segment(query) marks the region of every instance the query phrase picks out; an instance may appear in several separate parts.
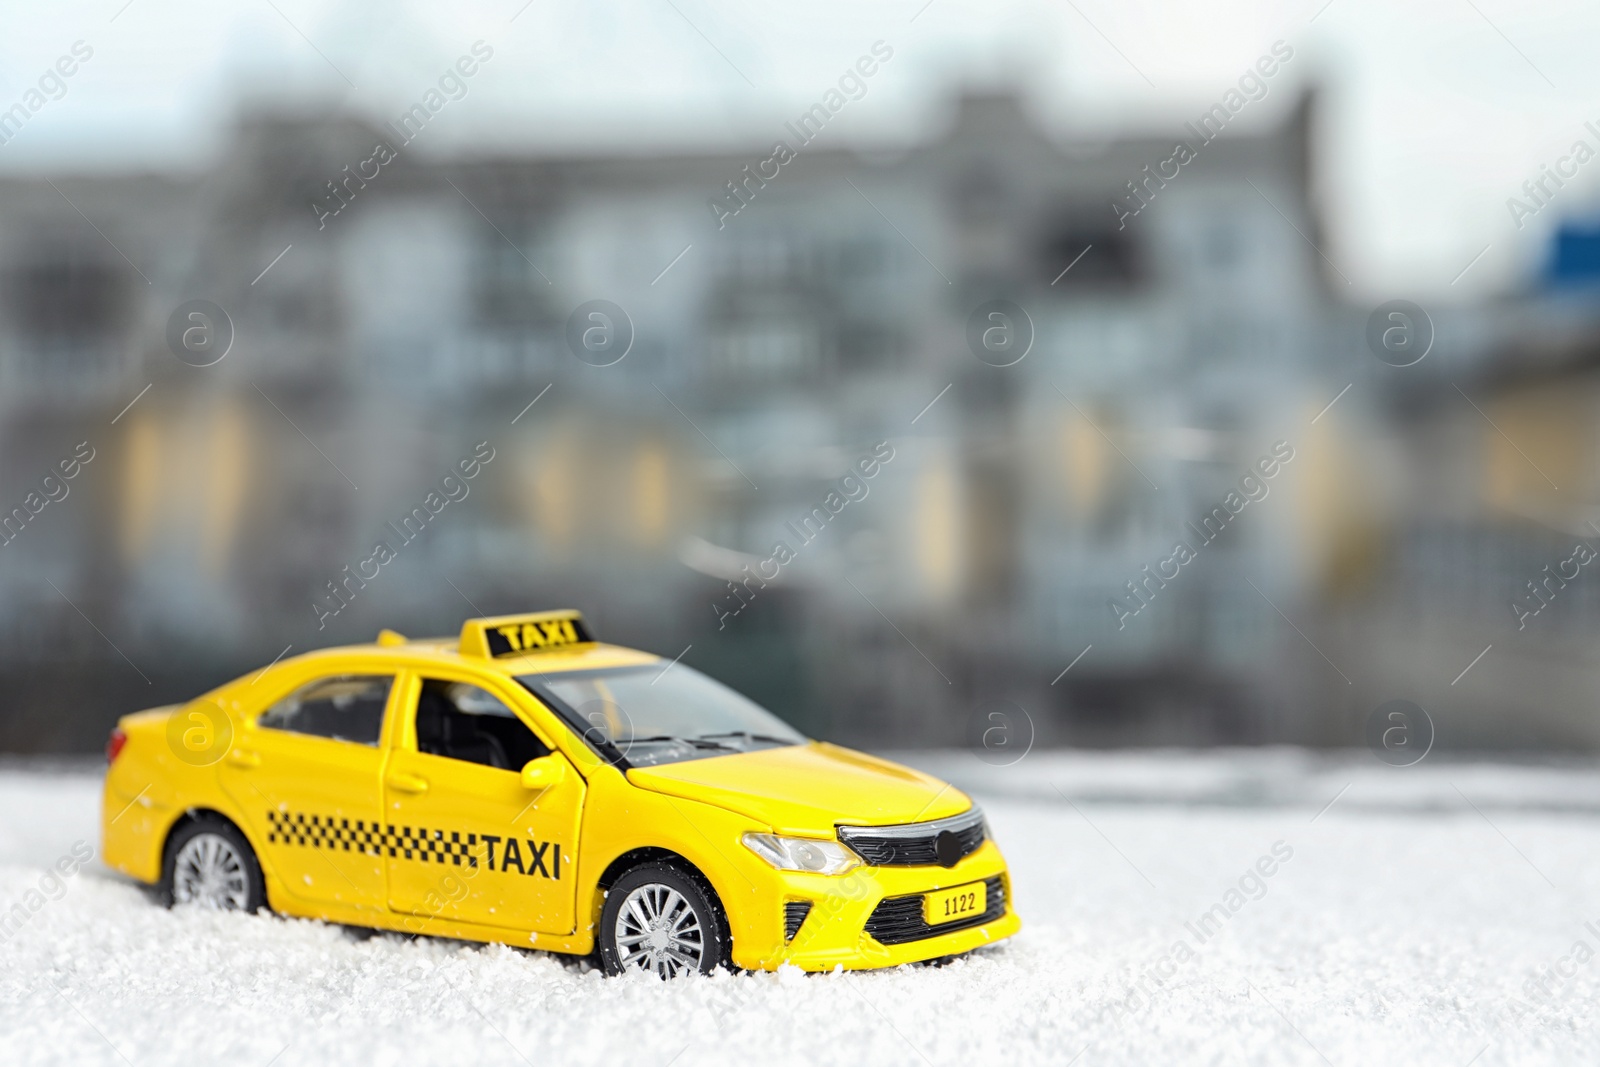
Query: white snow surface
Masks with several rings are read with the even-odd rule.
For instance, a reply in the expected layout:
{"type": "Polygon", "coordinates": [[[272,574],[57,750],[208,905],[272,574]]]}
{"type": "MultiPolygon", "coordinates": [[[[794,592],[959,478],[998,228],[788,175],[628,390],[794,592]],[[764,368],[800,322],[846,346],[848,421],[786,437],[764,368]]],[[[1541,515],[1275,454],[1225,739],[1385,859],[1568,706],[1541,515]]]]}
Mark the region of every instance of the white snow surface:
{"type": "MultiPolygon", "coordinates": [[[[1281,751],[1106,756],[1036,752],[1012,768],[988,768],[967,752],[904,755],[977,795],[1010,862],[1022,934],[947,965],[853,974],[723,974],[662,982],[643,974],[607,980],[585,963],[523,949],[358,933],[318,922],[158,908],[141,888],[91,862],[0,946],[0,1062],[7,1064],[599,1064],[1220,1064],[1508,1064],[1600,1062],[1600,828],[1600,768],[1432,762],[1409,769],[1281,751]],[[1247,876],[1275,847],[1293,854],[1266,878],[1247,876]],[[1212,934],[1190,929],[1217,905],[1212,934]]],[[[97,769],[9,763],[0,768],[0,912],[22,902],[77,840],[98,848],[97,769]]]]}

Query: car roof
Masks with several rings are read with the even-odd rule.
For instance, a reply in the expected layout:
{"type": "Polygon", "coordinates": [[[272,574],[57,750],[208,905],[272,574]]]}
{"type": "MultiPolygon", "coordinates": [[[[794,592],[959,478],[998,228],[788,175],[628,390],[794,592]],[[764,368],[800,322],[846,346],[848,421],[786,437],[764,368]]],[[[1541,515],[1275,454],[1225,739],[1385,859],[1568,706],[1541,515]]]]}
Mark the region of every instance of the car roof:
{"type": "Polygon", "coordinates": [[[597,642],[583,648],[553,652],[530,652],[522,655],[494,658],[461,655],[455,638],[419,638],[388,646],[375,643],[335,646],[304,653],[291,659],[301,660],[326,657],[373,656],[413,662],[431,662],[472,668],[510,675],[516,675],[644,665],[661,660],[661,656],[625,647],[597,642]]]}
{"type": "Polygon", "coordinates": [[[556,611],[522,615],[467,619],[458,637],[409,638],[390,630],[382,630],[374,642],[319,649],[291,658],[296,661],[358,657],[396,660],[406,664],[432,664],[481,670],[510,676],[649,665],[663,658],[654,654],[596,641],[577,611],[556,611]],[[523,642],[548,641],[541,647],[522,647],[523,642]]]}

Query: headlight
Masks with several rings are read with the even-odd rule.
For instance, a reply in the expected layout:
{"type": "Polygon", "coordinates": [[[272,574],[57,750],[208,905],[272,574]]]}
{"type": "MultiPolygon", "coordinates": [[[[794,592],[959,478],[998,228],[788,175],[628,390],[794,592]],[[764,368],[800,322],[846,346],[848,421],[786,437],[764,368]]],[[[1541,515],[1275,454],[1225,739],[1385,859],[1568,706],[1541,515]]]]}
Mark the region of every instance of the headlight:
{"type": "Polygon", "coordinates": [[[781,836],[761,833],[750,832],[743,835],[742,842],[776,869],[808,872],[832,875],[844,873],[860,865],[860,860],[852,851],[835,841],[781,836]]]}

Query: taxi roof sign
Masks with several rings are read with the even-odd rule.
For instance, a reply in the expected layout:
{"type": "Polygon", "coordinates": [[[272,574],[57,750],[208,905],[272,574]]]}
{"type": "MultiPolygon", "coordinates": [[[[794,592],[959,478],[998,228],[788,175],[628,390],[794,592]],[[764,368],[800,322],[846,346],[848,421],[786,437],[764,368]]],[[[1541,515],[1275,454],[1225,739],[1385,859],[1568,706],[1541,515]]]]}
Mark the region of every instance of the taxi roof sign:
{"type": "Polygon", "coordinates": [[[488,658],[502,658],[593,643],[594,639],[579,611],[570,609],[537,613],[470,619],[463,624],[458,646],[461,655],[488,658]]]}

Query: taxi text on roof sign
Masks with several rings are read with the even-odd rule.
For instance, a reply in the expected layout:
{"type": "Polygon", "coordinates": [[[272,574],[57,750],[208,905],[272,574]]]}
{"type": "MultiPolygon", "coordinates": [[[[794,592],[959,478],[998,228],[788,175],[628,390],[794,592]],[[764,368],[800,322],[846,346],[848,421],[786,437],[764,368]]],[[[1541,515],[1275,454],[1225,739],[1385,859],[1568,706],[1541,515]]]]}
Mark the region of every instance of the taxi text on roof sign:
{"type": "Polygon", "coordinates": [[[579,612],[575,610],[560,610],[533,614],[503,616],[468,620],[464,623],[459,640],[460,654],[500,658],[594,642],[593,637],[579,612]]]}

